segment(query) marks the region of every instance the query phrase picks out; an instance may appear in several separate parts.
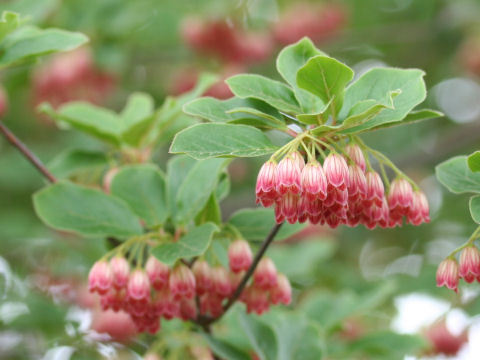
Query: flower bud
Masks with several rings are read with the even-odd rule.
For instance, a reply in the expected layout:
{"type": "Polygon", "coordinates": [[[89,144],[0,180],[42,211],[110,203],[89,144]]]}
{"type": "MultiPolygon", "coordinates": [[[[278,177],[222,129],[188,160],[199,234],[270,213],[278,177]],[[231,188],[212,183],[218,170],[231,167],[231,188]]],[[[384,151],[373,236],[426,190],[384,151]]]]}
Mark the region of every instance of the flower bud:
{"type": "Polygon", "coordinates": [[[329,185],[330,185],[341,190],[343,190],[347,187],[349,174],[348,173],[348,165],[343,157],[335,153],[330,153],[325,160],[323,167],[329,185]]]}
{"type": "Polygon", "coordinates": [[[269,289],[277,284],[277,271],[275,265],[271,259],[264,257],[260,261],[254,273],[253,277],[255,286],[262,289],[269,289]]]}
{"type": "Polygon", "coordinates": [[[236,273],[244,270],[248,270],[252,262],[253,257],[250,246],[248,242],[242,239],[238,239],[231,243],[228,250],[229,264],[231,270],[236,273]]]}
{"type": "Polygon", "coordinates": [[[303,168],[301,182],[304,193],[309,201],[315,201],[316,199],[325,200],[327,193],[327,179],[320,163],[315,160],[315,161],[309,163],[303,168]]]}
{"type": "Polygon", "coordinates": [[[474,245],[469,245],[463,249],[460,255],[459,268],[459,276],[463,278],[466,282],[470,283],[474,281],[476,277],[480,275],[480,252],[474,245]]]}
{"type": "Polygon", "coordinates": [[[232,288],[229,275],[226,269],[222,266],[218,266],[212,269],[212,289],[219,295],[223,297],[229,297],[232,292],[232,288]]]}
{"type": "Polygon", "coordinates": [[[275,175],[276,187],[277,192],[281,195],[284,195],[288,193],[295,194],[299,194],[301,191],[301,171],[298,162],[295,157],[291,155],[288,155],[282,159],[277,166],[275,175]]]}
{"type": "Polygon", "coordinates": [[[440,263],[437,270],[436,279],[437,285],[438,287],[445,286],[450,289],[457,291],[459,279],[459,269],[456,260],[449,258],[447,258],[440,263]]]}
{"type": "Polygon", "coordinates": [[[150,284],[149,279],[147,275],[144,271],[140,269],[136,269],[131,274],[128,282],[127,291],[128,298],[134,301],[139,301],[148,300],[150,296],[150,284]]]}
{"type": "Polygon", "coordinates": [[[151,284],[155,290],[159,290],[168,284],[169,270],[168,266],[161,262],[156,258],[154,256],[150,256],[145,266],[145,270],[147,274],[151,284]]]}
{"type": "Polygon", "coordinates": [[[277,304],[281,303],[285,305],[289,305],[291,301],[292,291],[290,283],[287,277],[282,274],[278,274],[277,280],[277,284],[271,289],[270,294],[270,299],[273,304],[277,304]]]}
{"type": "Polygon", "coordinates": [[[116,256],[111,258],[109,262],[113,277],[113,286],[117,289],[121,289],[127,286],[129,275],[130,270],[128,261],[122,256],[116,256]]]}
{"type": "Polygon", "coordinates": [[[103,261],[97,261],[93,266],[90,271],[89,276],[89,292],[97,292],[102,295],[107,293],[110,289],[112,285],[113,281],[113,277],[112,272],[109,265],[106,261],[102,260],[103,261]]]}
{"type": "Polygon", "coordinates": [[[191,298],[195,295],[196,285],[195,278],[193,272],[186,266],[182,264],[178,264],[173,270],[170,274],[169,281],[170,290],[175,300],[176,299],[187,298],[191,298]]]}
{"type": "Polygon", "coordinates": [[[364,157],[363,152],[359,146],[355,144],[351,144],[345,147],[345,152],[351,160],[353,160],[357,166],[359,166],[363,172],[365,172],[366,166],[365,158],[364,157]]]}
{"type": "Polygon", "coordinates": [[[376,206],[381,207],[383,202],[384,194],[384,185],[379,174],[373,171],[369,171],[366,175],[367,186],[366,203],[367,206],[371,206],[369,205],[373,202],[376,206]]]}
{"type": "Polygon", "coordinates": [[[211,273],[212,271],[207,261],[202,260],[198,260],[192,265],[192,270],[194,274],[196,282],[196,292],[198,295],[202,295],[207,292],[209,292],[212,287],[212,280],[211,273]]]}
{"type": "Polygon", "coordinates": [[[388,197],[388,204],[390,209],[400,208],[408,210],[408,208],[412,205],[413,197],[413,190],[411,185],[406,179],[398,178],[391,183],[390,191],[388,197]]]}
{"type": "Polygon", "coordinates": [[[257,178],[256,191],[256,200],[257,204],[261,202],[263,206],[267,207],[273,204],[277,196],[275,176],[277,166],[275,162],[270,160],[263,164],[260,170],[257,178]]]}

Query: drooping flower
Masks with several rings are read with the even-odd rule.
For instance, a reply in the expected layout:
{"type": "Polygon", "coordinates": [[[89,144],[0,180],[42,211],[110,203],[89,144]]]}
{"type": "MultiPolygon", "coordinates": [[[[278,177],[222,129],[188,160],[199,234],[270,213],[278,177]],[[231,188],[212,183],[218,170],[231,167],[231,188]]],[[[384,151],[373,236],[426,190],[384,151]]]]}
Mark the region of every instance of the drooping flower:
{"type": "Polygon", "coordinates": [[[277,271],[274,263],[270,258],[264,257],[260,261],[256,269],[253,276],[255,286],[262,289],[269,289],[273,287],[277,284],[277,271]]]}
{"type": "Polygon", "coordinates": [[[474,281],[476,277],[480,276],[480,252],[474,245],[469,245],[463,249],[460,255],[459,264],[459,276],[463,278],[466,282],[470,283],[474,281]]]}
{"type": "Polygon", "coordinates": [[[154,256],[150,256],[147,261],[145,268],[147,274],[149,278],[150,282],[154,289],[159,290],[168,285],[169,271],[169,267],[165,264],[161,262],[156,258],[154,256]]]}
{"type": "Polygon", "coordinates": [[[128,282],[127,291],[128,298],[136,301],[140,301],[147,300],[150,296],[150,282],[148,277],[146,273],[141,269],[135,269],[131,274],[128,282]]]}
{"type": "Polygon", "coordinates": [[[348,165],[343,157],[335,153],[331,153],[325,159],[323,167],[326,177],[328,181],[328,185],[338,189],[343,190],[348,186],[348,176],[349,178],[348,169],[348,165]]]}
{"type": "Polygon", "coordinates": [[[225,297],[229,297],[233,290],[231,285],[230,278],[226,269],[222,266],[218,266],[212,269],[212,290],[216,292],[219,295],[225,297]]]}
{"type": "Polygon", "coordinates": [[[191,270],[186,266],[182,264],[179,264],[171,271],[169,279],[169,287],[172,294],[175,299],[187,298],[191,298],[195,295],[196,285],[195,277],[191,270]]]}
{"type": "Polygon", "coordinates": [[[109,265],[107,261],[102,260],[96,262],[91,269],[89,275],[89,292],[97,292],[102,295],[108,292],[112,286],[113,280],[113,275],[109,265]]]}
{"type": "Polygon", "coordinates": [[[192,265],[192,270],[194,274],[196,282],[196,292],[198,295],[202,295],[207,292],[209,292],[212,288],[212,270],[209,265],[205,260],[198,260],[192,265]]]}
{"type": "Polygon", "coordinates": [[[363,152],[359,146],[355,144],[350,144],[346,146],[344,150],[348,157],[355,162],[355,164],[361,168],[364,173],[366,169],[366,163],[365,158],[363,154],[363,152]]]}
{"type": "Polygon", "coordinates": [[[317,160],[310,162],[303,168],[301,182],[302,188],[306,197],[308,201],[314,201],[318,199],[325,200],[327,196],[327,179],[320,163],[317,160]]]}
{"type": "Polygon", "coordinates": [[[113,286],[117,289],[121,289],[126,287],[129,278],[129,274],[130,270],[128,261],[124,257],[120,256],[116,256],[111,258],[109,262],[112,273],[113,281],[113,286]]]}
{"type": "Polygon", "coordinates": [[[427,223],[430,222],[429,210],[429,206],[428,201],[424,193],[420,191],[415,191],[413,194],[412,206],[410,207],[408,212],[407,221],[413,225],[419,225],[423,222],[427,223]]]}
{"type": "Polygon", "coordinates": [[[263,206],[267,207],[271,206],[274,202],[277,196],[276,183],[275,177],[277,165],[274,161],[270,160],[263,164],[260,170],[257,178],[256,191],[256,203],[262,203],[263,206]]]}
{"type": "Polygon", "coordinates": [[[292,291],[290,283],[287,277],[282,274],[278,274],[277,279],[277,283],[270,291],[270,299],[273,304],[277,304],[281,303],[285,305],[289,305],[291,301],[292,291]]]}
{"type": "Polygon", "coordinates": [[[276,169],[275,175],[276,187],[277,192],[281,195],[284,195],[288,193],[293,194],[299,194],[301,191],[301,170],[299,164],[298,158],[292,155],[286,155],[279,163],[276,169]]]}
{"type": "Polygon", "coordinates": [[[451,258],[447,258],[440,263],[437,270],[436,279],[437,285],[438,287],[445,286],[450,289],[457,291],[459,279],[459,269],[457,261],[451,258]]]}

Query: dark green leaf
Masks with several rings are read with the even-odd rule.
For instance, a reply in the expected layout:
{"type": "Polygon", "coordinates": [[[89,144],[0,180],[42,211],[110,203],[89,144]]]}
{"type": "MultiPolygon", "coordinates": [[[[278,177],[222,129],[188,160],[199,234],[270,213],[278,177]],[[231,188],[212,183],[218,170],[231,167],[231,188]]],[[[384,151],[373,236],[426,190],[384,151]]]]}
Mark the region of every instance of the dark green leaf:
{"type": "Polygon", "coordinates": [[[125,201],[139,217],[143,219],[149,228],[153,228],[162,225],[169,215],[167,206],[165,177],[158,167],[154,165],[144,164],[122,167],[114,177],[111,184],[111,194],[125,201]]]}
{"type": "Polygon", "coordinates": [[[205,335],[208,344],[212,351],[223,359],[228,360],[251,360],[250,355],[246,352],[225,341],[216,338],[210,335],[205,335]]]}
{"type": "Polygon", "coordinates": [[[152,250],[152,254],[158,259],[164,263],[170,266],[174,265],[176,261],[182,258],[189,258],[202,255],[206,251],[210,244],[214,232],[218,231],[217,226],[211,223],[206,223],[192,229],[177,242],[171,242],[162,244],[156,247],[152,250]]]}
{"type": "Polygon", "coordinates": [[[108,166],[106,155],[102,152],[91,151],[75,149],[69,149],[56,156],[48,165],[48,169],[58,178],[66,178],[78,172],[85,170],[96,168],[102,168],[108,166]]]}
{"type": "MultiPolygon", "coordinates": [[[[275,224],[275,217],[272,209],[257,208],[255,209],[243,209],[234,213],[229,220],[229,223],[235,226],[247,240],[264,240],[275,224]]],[[[306,226],[306,224],[291,224],[285,223],[277,234],[276,239],[281,240],[291,236],[298,232],[306,226]]]]}
{"type": "Polygon", "coordinates": [[[222,159],[209,159],[202,161],[198,161],[187,174],[178,190],[176,198],[176,207],[177,211],[175,217],[177,222],[182,222],[186,223],[194,218],[202,209],[205,205],[211,194],[215,190],[219,180],[219,176],[227,164],[228,160],[222,159]]]}
{"type": "Polygon", "coordinates": [[[81,186],[68,182],[60,182],[45,188],[34,194],[33,199],[36,213],[43,222],[56,229],[70,231],[85,235],[98,236],[117,236],[122,238],[143,233],[140,222],[136,216],[124,202],[101,191],[81,186]]]}
{"type": "Polygon", "coordinates": [[[226,80],[232,92],[237,96],[241,98],[253,98],[261,100],[281,111],[296,114],[302,112],[292,89],[283,83],[258,75],[250,74],[243,74],[241,75],[236,75],[226,80]]]}
{"type": "Polygon", "coordinates": [[[257,355],[262,360],[276,360],[278,355],[278,345],[276,337],[273,331],[269,326],[265,324],[254,315],[247,315],[242,313],[240,317],[240,323],[249,340],[257,355]]]}
{"type": "Polygon", "coordinates": [[[264,155],[274,152],[276,148],[266,136],[259,130],[253,127],[244,125],[218,124],[211,124],[205,123],[192,126],[178,133],[175,137],[170,148],[170,153],[185,153],[197,159],[206,159],[214,157],[252,157],[264,155]]]}
{"type": "Polygon", "coordinates": [[[436,166],[436,175],[438,180],[452,192],[457,194],[469,192],[473,192],[480,193],[480,173],[474,173],[469,169],[466,156],[456,156],[436,166]]]}

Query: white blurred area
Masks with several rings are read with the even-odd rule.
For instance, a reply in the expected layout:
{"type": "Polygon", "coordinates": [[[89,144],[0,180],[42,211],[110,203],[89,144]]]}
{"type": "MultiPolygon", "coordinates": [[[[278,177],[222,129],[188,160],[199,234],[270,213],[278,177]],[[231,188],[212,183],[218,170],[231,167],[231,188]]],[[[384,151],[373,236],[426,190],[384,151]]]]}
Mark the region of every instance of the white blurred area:
{"type": "Polygon", "coordinates": [[[468,326],[468,341],[460,350],[456,356],[434,356],[424,357],[406,356],[403,360],[442,360],[446,359],[457,360],[476,360],[480,359],[480,317],[470,317],[463,311],[459,309],[451,308],[449,303],[425,294],[417,293],[413,293],[396,299],[395,304],[399,314],[392,320],[391,327],[394,331],[405,334],[415,334],[432,324],[437,320],[445,316],[447,329],[454,335],[460,335],[468,326]]]}

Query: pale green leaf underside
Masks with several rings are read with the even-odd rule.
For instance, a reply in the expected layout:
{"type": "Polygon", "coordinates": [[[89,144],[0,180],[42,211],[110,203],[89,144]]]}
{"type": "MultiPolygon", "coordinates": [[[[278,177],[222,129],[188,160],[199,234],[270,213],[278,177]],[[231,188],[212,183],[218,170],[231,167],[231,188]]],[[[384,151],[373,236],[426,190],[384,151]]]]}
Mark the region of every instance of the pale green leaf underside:
{"type": "Polygon", "coordinates": [[[438,180],[452,192],[457,194],[471,192],[480,193],[480,173],[474,173],[468,168],[467,156],[456,156],[436,166],[436,175],[438,180]]]}

